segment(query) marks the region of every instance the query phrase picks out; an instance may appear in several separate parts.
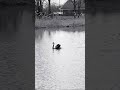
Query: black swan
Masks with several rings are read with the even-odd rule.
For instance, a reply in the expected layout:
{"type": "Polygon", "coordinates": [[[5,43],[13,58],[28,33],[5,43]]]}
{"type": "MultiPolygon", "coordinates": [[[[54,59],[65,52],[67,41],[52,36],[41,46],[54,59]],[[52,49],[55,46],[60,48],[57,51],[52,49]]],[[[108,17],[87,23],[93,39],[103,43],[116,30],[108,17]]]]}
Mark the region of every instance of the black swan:
{"type": "Polygon", "coordinates": [[[59,44],[57,44],[54,48],[54,43],[53,41],[53,45],[52,49],[57,49],[57,50],[61,49],[61,45],[59,44]]]}

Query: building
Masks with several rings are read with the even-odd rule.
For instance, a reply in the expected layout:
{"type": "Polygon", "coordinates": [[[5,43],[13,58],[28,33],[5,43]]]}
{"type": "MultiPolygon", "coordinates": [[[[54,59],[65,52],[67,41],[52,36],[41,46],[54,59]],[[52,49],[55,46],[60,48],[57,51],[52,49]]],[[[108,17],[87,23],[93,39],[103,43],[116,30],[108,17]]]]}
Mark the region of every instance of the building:
{"type": "MultiPolygon", "coordinates": [[[[66,16],[73,15],[74,15],[74,9],[74,5],[72,0],[68,0],[60,9],[63,13],[63,15],[68,15],[66,16]]],[[[76,0],[76,5],[75,6],[76,6],[75,10],[76,14],[80,14],[81,12],[84,13],[85,11],[85,1],[83,0],[76,0]]]]}

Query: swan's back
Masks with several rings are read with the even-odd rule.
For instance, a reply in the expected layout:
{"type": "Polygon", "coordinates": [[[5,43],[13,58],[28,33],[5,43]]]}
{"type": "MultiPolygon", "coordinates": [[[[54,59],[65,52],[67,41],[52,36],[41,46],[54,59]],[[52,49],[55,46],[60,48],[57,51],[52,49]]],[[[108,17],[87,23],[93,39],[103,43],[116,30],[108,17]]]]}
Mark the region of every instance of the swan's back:
{"type": "Polygon", "coordinates": [[[56,49],[60,49],[61,47],[60,43],[59,45],[58,43],[55,47],[56,49]]]}

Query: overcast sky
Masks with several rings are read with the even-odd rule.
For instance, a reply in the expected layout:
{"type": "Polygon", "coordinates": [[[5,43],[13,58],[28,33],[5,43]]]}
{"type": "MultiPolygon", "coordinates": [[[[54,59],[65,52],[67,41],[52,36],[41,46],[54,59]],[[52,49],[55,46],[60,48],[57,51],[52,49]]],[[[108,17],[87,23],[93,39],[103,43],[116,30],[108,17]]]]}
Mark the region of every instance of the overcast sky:
{"type": "Polygon", "coordinates": [[[53,2],[58,4],[59,6],[59,1],[60,1],[60,4],[63,4],[68,0],[52,0],[51,1],[52,4],[53,2]]]}

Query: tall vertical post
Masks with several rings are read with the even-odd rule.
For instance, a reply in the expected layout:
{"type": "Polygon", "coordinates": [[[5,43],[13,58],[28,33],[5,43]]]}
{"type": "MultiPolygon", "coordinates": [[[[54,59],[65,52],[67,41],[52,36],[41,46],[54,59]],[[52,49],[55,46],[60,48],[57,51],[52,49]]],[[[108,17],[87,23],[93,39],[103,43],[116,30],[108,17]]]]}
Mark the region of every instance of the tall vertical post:
{"type": "Polygon", "coordinates": [[[40,12],[43,12],[43,9],[42,0],[40,0],[40,12]]]}
{"type": "Polygon", "coordinates": [[[79,0],[78,5],[78,18],[80,15],[81,11],[80,10],[81,4],[81,0],[79,0]]]}
{"type": "Polygon", "coordinates": [[[49,3],[49,7],[48,14],[51,14],[51,2],[52,1],[48,0],[49,3]]]}
{"type": "Polygon", "coordinates": [[[40,12],[40,5],[38,0],[37,5],[38,12],[40,12]]]}
{"type": "Polygon", "coordinates": [[[75,0],[74,1],[73,5],[74,3],[74,18],[76,18],[76,4],[75,0]]]}

